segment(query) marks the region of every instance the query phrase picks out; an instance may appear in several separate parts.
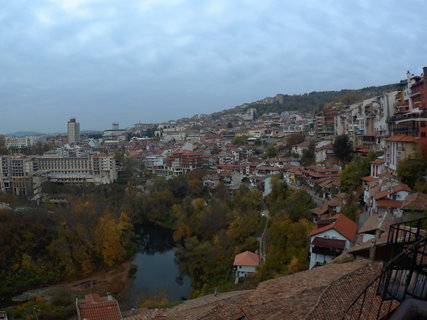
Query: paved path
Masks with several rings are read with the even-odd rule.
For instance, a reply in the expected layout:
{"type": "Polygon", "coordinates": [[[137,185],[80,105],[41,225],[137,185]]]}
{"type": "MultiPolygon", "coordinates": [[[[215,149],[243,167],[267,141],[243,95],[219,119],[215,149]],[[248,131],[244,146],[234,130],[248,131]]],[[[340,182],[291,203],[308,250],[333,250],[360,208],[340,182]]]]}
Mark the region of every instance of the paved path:
{"type": "Polygon", "coordinates": [[[266,250],[266,242],[265,237],[266,239],[266,234],[269,222],[269,213],[268,209],[265,204],[263,200],[261,203],[261,216],[265,217],[266,219],[266,223],[263,232],[259,241],[260,248],[259,250],[260,260],[263,262],[265,262],[266,250]]]}

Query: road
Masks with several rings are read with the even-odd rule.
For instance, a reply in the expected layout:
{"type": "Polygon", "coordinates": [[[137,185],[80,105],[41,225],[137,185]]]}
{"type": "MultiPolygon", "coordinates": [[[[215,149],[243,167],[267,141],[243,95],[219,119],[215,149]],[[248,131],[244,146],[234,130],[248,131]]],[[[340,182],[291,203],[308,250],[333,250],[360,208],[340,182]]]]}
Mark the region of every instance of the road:
{"type": "Polygon", "coordinates": [[[265,204],[263,200],[261,203],[261,210],[260,212],[261,216],[266,218],[266,223],[262,234],[259,240],[260,249],[259,250],[259,254],[261,262],[265,262],[266,250],[266,234],[269,222],[270,216],[269,218],[269,213],[268,209],[265,204]]]}

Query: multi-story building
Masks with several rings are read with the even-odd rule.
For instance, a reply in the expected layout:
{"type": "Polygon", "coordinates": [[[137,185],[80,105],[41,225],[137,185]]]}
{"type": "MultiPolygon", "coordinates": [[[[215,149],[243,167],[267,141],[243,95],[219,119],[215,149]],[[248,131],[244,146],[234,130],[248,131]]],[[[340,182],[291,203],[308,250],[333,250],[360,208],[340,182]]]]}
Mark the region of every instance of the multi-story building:
{"type": "Polygon", "coordinates": [[[41,184],[46,181],[65,183],[85,183],[106,184],[114,182],[117,178],[117,172],[115,158],[111,155],[92,155],[94,156],[76,157],[42,156],[34,157],[12,156],[0,156],[0,190],[18,195],[27,195],[34,200],[41,191],[41,184]]]}
{"type": "Polygon", "coordinates": [[[407,80],[401,83],[401,91],[396,94],[396,101],[395,105],[396,113],[390,120],[391,130],[392,135],[403,135],[413,137],[418,145],[420,153],[427,153],[427,80],[427,67],[424,67],[422,76],[413,76],[408,71],[407,80]]]}
{"type": "Polygon", "coordinates": [[[21,149],[25,148],[29,148],[36,144],[41,138],[40,136],[30,136],[16,137],[12,136],[14,137],[5,137],[5,143],[6,147],[11,148],[21,149]]]}
{"type": "Polygon", "coordinates": [[[400,161],[405,160],[416,157],[418,151],[418,147],[416,143],[416,139],[411,136],[400,135],[396,136],[391,136],[385,139],[385,152],[384,154],[385,164],[387,168],[394,173],[396,173],[398,165],[400,161]]]}
{"type": "Polygon", "coordinates": [[[67,131],[68,139],[68,143],[75,143],[80,141],[80,123],[76,122],[76,118],[72,118],[68,121],[67,126],[67,131]]]}

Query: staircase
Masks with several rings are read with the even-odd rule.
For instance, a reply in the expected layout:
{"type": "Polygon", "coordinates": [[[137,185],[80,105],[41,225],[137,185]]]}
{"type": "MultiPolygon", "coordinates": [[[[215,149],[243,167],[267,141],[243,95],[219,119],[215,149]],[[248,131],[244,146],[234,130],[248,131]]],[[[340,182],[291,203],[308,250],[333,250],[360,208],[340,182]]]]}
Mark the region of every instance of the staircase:
{"type": "Polygon", "coordinates": [[[427,217],[420,219],[397,223],[390,226],[387,245],[389,258],[388,262],[376,276],[360,291],[355,300],[350,303],[343,313],[341,319],[393,319],[393,314],[400,314],[399,318],[407,312],[413,315],[413,311],[407,305],[415,302],[421,313],[420,320],[427,312],[427,235],[426,231],[427,221],[427,217]]]}

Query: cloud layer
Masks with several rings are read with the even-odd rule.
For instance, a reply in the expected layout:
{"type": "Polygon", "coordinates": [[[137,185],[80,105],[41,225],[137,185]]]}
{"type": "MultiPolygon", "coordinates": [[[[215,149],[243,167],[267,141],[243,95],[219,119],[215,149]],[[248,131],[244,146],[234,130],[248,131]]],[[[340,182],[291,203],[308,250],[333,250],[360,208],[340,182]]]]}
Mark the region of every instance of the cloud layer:
{"type": "Polygon", "coordinates": [[[68,117],[76,117],[81,123],[82,129],[103,129],[118,121],[125,127],[138,121],[147,122],[163,121],[200,113],[209,113],[279,93],[296,93],[347,88],[356,88],[399,81],[408,69],[418,74],[426,63],[427,42],[426,38],[427,22],[423,15],[427,10],[427,3],[423,1],[347,1],[219,0],[72,0],[30,1],[17,0],[4,2],[0,17],[0,64],[2,72],[0,79],[0,132],[7,133],[19,130],[64,131],[68,117]]]}

